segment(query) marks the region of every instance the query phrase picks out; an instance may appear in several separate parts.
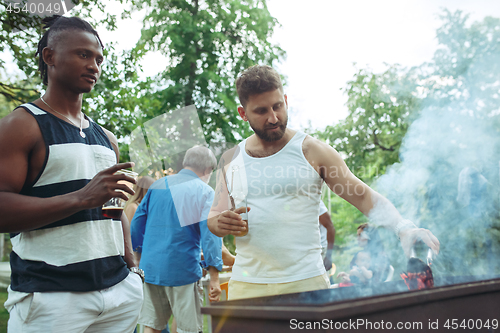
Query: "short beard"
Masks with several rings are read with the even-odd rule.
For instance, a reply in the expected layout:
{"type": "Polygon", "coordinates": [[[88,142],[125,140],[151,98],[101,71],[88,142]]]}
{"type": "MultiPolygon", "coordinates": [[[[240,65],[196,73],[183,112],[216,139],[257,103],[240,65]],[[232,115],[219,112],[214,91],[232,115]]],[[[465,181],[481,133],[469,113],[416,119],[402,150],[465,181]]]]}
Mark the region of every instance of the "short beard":
{"type": "Polygon", "coordinates": [[[266,129],[261,130],[255,128],[250,124],[251,127],[257,136],[261,139],[267,142],[274,142],[280,140],[284,135],[286,130],[287,124],[287,119],[286,118],[284,122],[280,122],[278,123],[279,131],[274,132],[270,133],[266,131],[266,129]]]}

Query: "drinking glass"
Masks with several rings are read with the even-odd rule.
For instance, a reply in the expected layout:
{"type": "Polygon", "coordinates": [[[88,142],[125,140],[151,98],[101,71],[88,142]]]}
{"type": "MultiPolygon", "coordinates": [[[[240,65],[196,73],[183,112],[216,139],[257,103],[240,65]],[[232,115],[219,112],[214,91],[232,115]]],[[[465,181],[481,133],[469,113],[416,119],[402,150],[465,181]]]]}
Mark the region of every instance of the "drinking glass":
{"type": "Polygon", "coordinates": [[[246,236],[249,231],[247,203],[247,199],[248,191],[244,177],[245,177],[244,170],[242,171],[237,165],[233,165],[231,170],[232,178],[231,176],[230,194],[231,202],[233,210],[240,206],[240,207],[244,205],[246,211],[240,214],[242,218],[245,223],[245,230],[241,231],[234,236],[241,237],[246,236]]]}
{"type": "MultiPolygon", "coordinates": [[[[126,203],[126,201],[118,197],[113,197],[102,206],[102,213],[105,217],[113,219],[120,219],[124,208],[126,203]]],[[[137,180],[138,174],[135,172],[127,170],[119,170],[114,174],[123,174],[128,176],[137,180]]],[[[118,183],[127,185],[128,187],[133,188],[133,184],[129,182],[121,179],[118,183]]]]}

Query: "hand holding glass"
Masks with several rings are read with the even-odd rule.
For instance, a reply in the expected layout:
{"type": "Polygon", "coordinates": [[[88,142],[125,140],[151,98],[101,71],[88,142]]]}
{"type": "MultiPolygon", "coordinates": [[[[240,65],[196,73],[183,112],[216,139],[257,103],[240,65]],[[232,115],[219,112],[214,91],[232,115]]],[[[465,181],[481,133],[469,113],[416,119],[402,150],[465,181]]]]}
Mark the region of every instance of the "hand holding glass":
{"type": "MultiPolygon", "coordinates": [[[[102,213],[105,217],[113,219],[120,219],[124,208],[127,201],[119,197],[113,197],[102,206],[102,213]]],[[[137,180],[138,173],[127,170],[119,170],[114,174],[123,174],[137,180]]],[[[133,184],[129,182],[121,179],[118,183],[128,185],[131,189],[133,186],[133,184]]]]}
{"type": "Polygon", "coordinates": [[[238,166],[232,166],[232,172],[230,194],[230,198],[233,212],[236,208],[236,203],[244,204],[245,208],[245,212],[240,214],[242,218],[245,223],[245,230],[239,232],[234,236],[241,237],[245,236],[249,233],[248,217],[247,194],[247,190],[243,179],[244,173],[240,170],[238,166]]]}

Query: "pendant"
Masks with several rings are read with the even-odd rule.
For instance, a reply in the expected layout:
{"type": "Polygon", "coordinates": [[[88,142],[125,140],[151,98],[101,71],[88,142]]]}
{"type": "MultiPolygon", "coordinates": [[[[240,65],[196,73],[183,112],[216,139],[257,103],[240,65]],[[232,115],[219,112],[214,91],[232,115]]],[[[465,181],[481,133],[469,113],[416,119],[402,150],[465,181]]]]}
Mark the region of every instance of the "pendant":
{"type": "Polygon", "coordinates": [[[80,135],[83,139],[84,138],[86,137],[85,133],[81,130],[80,131],[80,135]]]}

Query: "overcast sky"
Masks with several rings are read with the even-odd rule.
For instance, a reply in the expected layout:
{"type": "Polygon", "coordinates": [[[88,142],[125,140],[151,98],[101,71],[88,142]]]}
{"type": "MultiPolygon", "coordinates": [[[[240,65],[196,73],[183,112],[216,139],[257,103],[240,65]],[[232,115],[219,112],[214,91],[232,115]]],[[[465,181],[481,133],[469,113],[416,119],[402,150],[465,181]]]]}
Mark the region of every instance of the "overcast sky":
{"type": "Polygon", "coordinates": [[[282,25],[281,29],[276,30],[274,38],[288,54],[287,60],[280,66],[280,71],[288,77],[288,85],[286,90],[291,111],[289,124],[293,127],[300,127],[310,120],[314,128],[323,128],[347,116],[346,102],[347,98],[340,89],[351,79],[356,71],[353,62],[360,69],[368,66],[378,73],[387,68],[383,63],[392,64],[398,63],[404,66],[413,66],[431,60],[437,45],[435,31],[441,24],[438,15],[443,7],[453,11],[459,9],[470,14],[470,22],[489,16],[500,17],[500,1],[492,0],[414,0],[356,0],[352,1],[326,0],[292,1],[280,0],[268,0],[269,11],[282,25]]]}
{"type": "MultiPolygon", "coordinates": [[[[320,129],[335,123],[347,115],[345,104],[347,98],[340,89],[351,79],[356,71],[353,62],[358,69],[369,67],[377,72],[382,72],[386,67],[383,63],[413,66],[431,60],[437,45],[435,31],[442,24],[438,17],[444,7],[452,11],[459,9],[470,14],[470,22],[481,20],[486,16],[500,17],[500,0],[307,0],[267,0],[270,12],[281,24],[281,28],[274,31],[273,42],[278,43],[287,53],[287,59],[279,65],[278,70],[287,77],[286,91],[290,108],[290,127],[295,128],[305,127],[310,120],[313,127],[320,129]]],[[[130,21],[120,24],[117,32],[110,34],[99,32],[104,40],[118,40],[123,48],[131,48],[140,35],[139,15],[136,21],[130,21]]],[[[159,55],[150,55],[144,62],[145,74],[152,75],[160,68],[165,68],[159,55]]]]}

